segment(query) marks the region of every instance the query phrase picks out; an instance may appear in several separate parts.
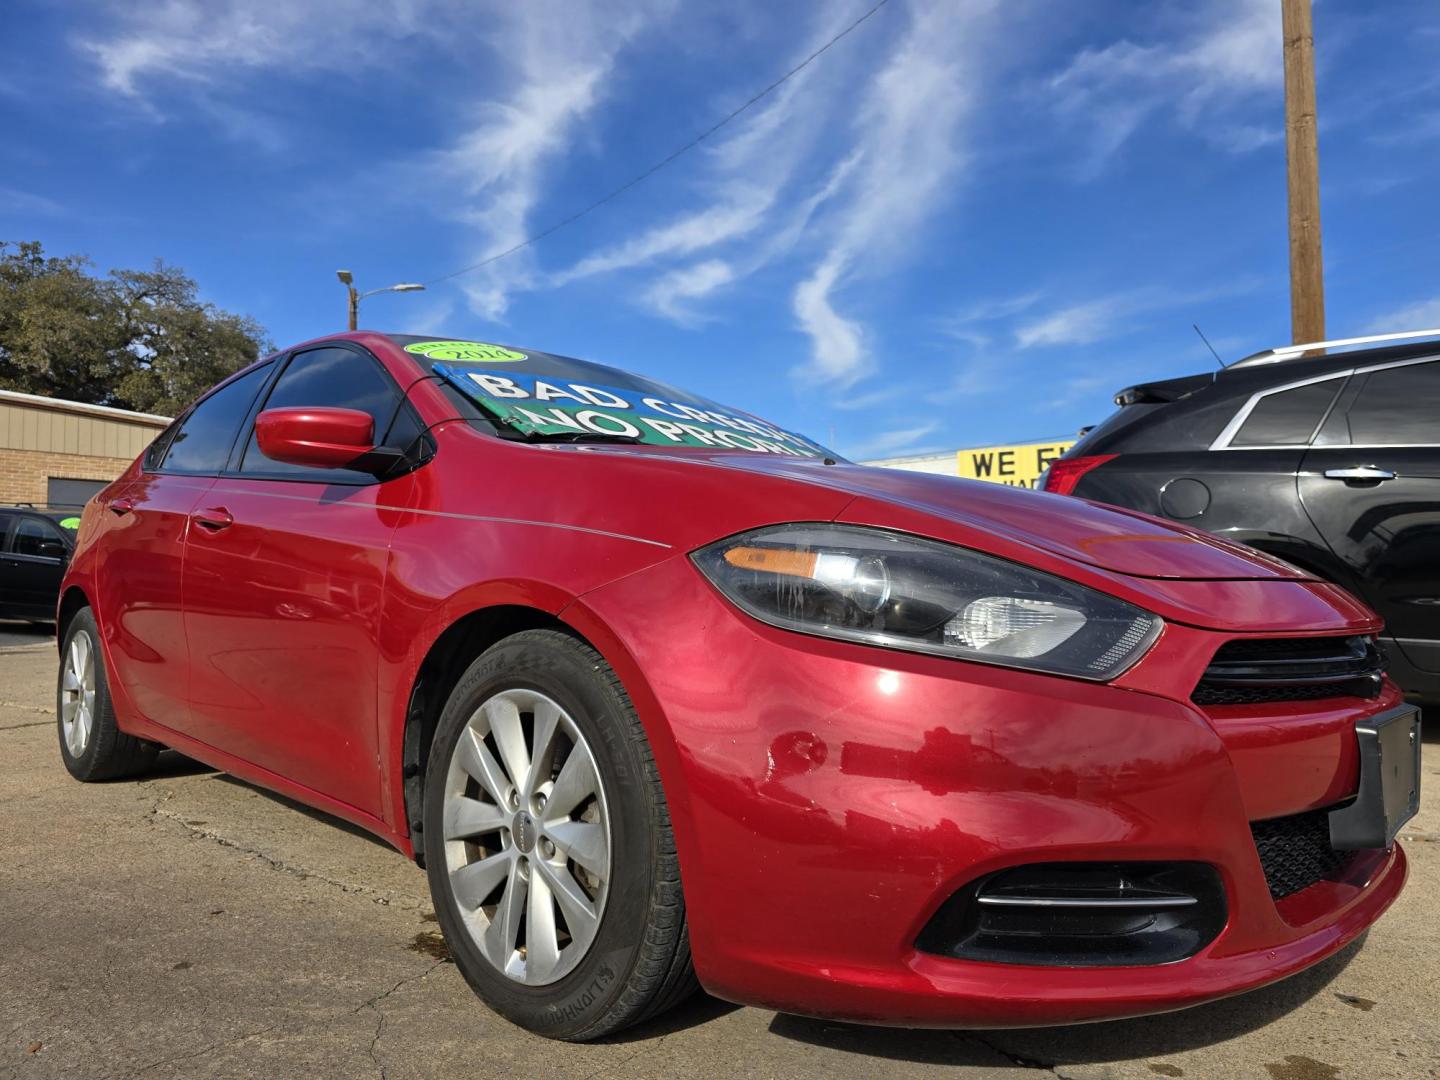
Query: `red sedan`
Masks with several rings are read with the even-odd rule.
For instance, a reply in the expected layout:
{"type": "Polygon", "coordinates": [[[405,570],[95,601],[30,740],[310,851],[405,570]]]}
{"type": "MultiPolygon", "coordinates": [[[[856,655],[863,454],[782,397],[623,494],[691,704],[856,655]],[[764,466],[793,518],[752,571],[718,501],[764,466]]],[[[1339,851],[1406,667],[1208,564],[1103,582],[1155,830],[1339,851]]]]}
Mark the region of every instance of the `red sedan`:
{"type": "Polygon", "coordinates": [[[1381,672],[1375,615],[1347,594],[1278,560],[1163,521],[1048,494],[848,464],[802,436],[664,384],[575,359],[481,343],[352,332],[267,356],[206,394],[86,509],[60,602],[60,752],[81,781],[141,773],[166,746],[374,831],[426,868],[439,922],[461,971],[486,1003],[524,1027],[559,1039],[593,1039],[658,1013],[698,985],[726,999],[788,1011],[886,1024],[989,1027],[1096,1020],[1179,1008],[1276,981],[1336,951],[1371,925],[1400,893],[1407,867],[1394,835],[1417,805],[1418,716],[1381,672]]]}

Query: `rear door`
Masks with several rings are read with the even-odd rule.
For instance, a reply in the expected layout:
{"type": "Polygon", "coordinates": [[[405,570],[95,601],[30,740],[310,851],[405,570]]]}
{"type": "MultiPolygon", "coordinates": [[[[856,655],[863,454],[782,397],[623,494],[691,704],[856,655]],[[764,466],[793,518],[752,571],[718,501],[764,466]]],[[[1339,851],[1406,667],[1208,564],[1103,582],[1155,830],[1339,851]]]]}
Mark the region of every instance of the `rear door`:
{"type": "Polygon", "coordinates": [[[188,657],[181,609],[182,565],[190,513],[226,465],[241,424],[274,366],[265,364],[223,384],[197,403],[176,427],[146,453],[143,470],[137,478],[110,491],[99,528],[105,529],[105,559],[100,568],[98,604],[112,674],[145,719],[184,732],[188,714],[186,695],[188,657]]]}
{"type": "MultiPolygon", "coordinates": [[[[287,465],[263,457],[254,441],[252,416],[236,460],[197,506],[184,567],[185,620],[191,653],[191,732],[204,742],[366,812],[380,815],[377,738],[378,625],[391,536],[413,485],[409,477],[381,483],[365,473],[287,465]]],[[[374,417],[377,440],[393,427],[388,445],[408,446],[420,429],[394,381],[371,355],[357,346],[334,343],[293,355],[257,409],[306,406],[360,409],[374,417]]]]}
{"type": "Polygon", "coordinates": [[[26,618],[46,620],[54,617],[60,583],[68,560],[69,547],[58,526],[38,515],[20,514],[14,516],[0,546],[0,572],[3,576],[4,604],[9,610],[26,618]]]}
{"type": "Polygon", "coordinates": [[[1404,361],[1357,371],[1303,461],[1298,487],[1303,505],[1332,550],[1354,572],[1357,590],[1381,615],[1409,661],[1425,671],[1440,672],[1440,359],[1404,361]]]}

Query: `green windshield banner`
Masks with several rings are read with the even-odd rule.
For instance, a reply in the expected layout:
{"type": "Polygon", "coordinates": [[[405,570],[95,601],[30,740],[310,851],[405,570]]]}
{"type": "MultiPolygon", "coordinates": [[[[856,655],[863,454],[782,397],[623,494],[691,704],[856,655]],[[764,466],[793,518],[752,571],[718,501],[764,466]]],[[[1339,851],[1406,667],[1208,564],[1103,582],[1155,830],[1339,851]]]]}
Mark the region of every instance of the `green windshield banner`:
{"type": "Polygon", "coordinates": [[[590,434],[619,436],[654,445],[724,448],[807,457],[825,457],[825,449],[798,435],[746,415],[725,411],[710,404],[639,395],[633,390],[548,379],[511,369],[500,371],[437,364],[431,369],[522,434],[590,434]]]}

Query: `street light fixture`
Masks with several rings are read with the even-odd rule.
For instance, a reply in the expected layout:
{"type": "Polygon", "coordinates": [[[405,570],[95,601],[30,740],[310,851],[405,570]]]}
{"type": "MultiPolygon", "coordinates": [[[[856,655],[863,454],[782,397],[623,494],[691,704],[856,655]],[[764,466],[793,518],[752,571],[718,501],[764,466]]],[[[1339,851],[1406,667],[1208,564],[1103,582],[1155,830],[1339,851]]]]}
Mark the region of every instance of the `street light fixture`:
{"type": "Polygon", "coordinates": [[[353,276],[350,270],[337,270],[337,278],[346,287],[348,295],[348,330],[355,331],[358,327],[359,300],[383,292],[400,292],[423,291],[426,285],[418,283],[401,283],[360,293],[353,285],[353,276]]]}

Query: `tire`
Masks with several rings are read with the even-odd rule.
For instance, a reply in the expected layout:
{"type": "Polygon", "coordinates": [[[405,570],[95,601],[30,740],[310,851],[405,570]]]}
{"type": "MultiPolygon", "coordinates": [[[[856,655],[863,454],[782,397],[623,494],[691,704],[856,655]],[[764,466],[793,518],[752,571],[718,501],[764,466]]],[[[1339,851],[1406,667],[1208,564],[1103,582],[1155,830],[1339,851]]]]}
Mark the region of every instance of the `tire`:
{"type": "Polygon", "coordinates": [[[75,614],[66,628],[57,681],[57,724],[62,762],[76,780],[91,782],[137,775],[150,770],[160,750],[158,744],[126,735],[116,724],[98,631],[91,609],[85,607],[75,614]]]}
{"type": "Polygon", "coordinates": [[[596,1039],[650,1018],[696,990],[678,865],[666,802],[644,730],[619,680],[598,652],[558,630],[529,630],[505,639],[480,656],[462,675],[441,714],[427,765],[422,827],[427,873],[437,917],[456,964],[476,994],[502,1016],[539,1035],[572,1042],[596,1039]],[[588,761],[598,782],[586,781],[588,761]]]}

